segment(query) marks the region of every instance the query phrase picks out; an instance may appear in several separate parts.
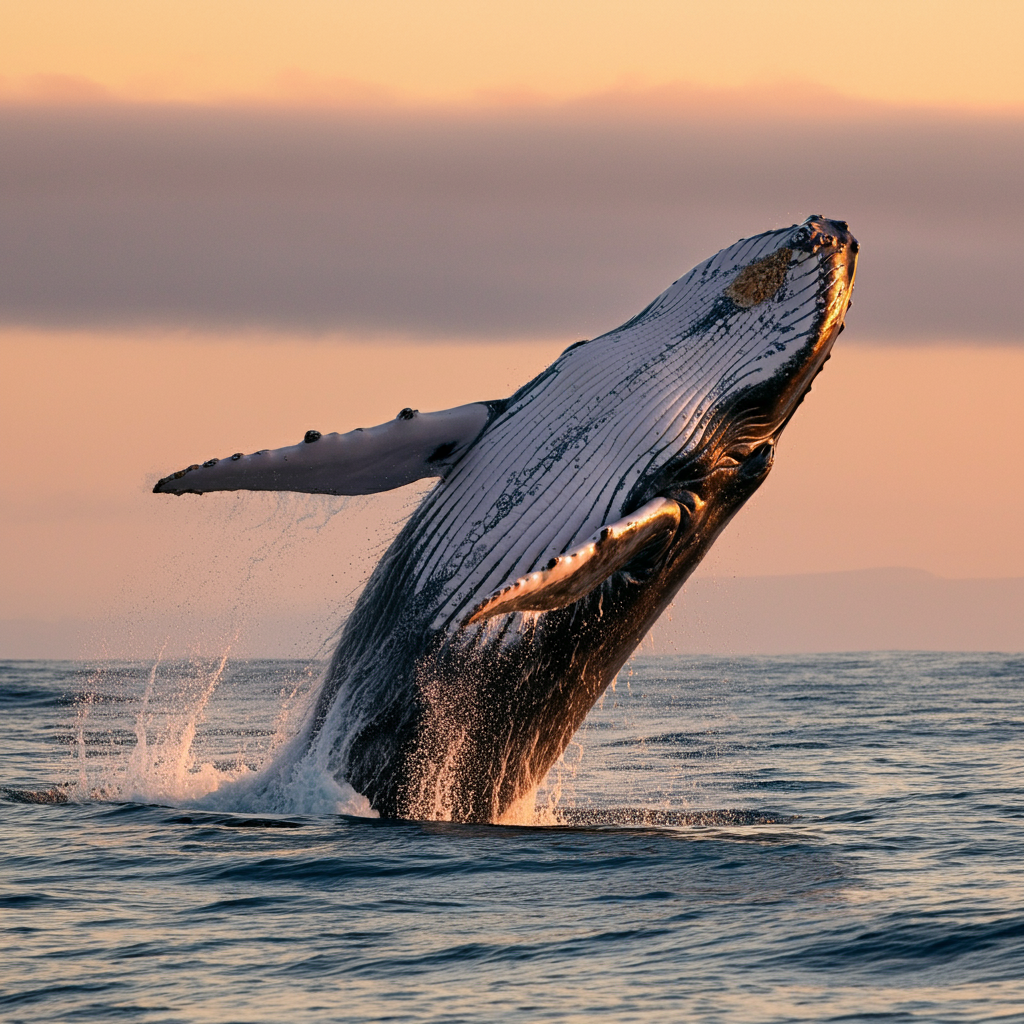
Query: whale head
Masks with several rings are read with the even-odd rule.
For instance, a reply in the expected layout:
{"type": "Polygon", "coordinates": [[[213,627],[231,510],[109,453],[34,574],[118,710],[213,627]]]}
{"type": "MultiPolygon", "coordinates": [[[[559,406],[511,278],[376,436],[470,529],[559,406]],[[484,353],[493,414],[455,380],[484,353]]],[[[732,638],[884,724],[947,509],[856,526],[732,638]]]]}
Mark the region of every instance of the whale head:
{"type": "Polygon", "coordinates": [[[694,269],[619,331],[649,331],[658,315],[671,315],[675,297],[684,295],[690,308],[673,346],[672,370],[678,375],[678,391],[666,400],[655,398],[664,422],[666,406],[676,415],[664,436],[673,435],[647,470],[636,478],[623,508],[630,511],[660,495],[677,500],[685,518],[669,551],[662,558],[667,586],[657,602],[660,613],[726,524],[766,478],[774,462],[776,443],[828,358],[842,327],[854,284],[859,246],[846,223],[812,215],[800,225],[740,241],[694,269]]]}

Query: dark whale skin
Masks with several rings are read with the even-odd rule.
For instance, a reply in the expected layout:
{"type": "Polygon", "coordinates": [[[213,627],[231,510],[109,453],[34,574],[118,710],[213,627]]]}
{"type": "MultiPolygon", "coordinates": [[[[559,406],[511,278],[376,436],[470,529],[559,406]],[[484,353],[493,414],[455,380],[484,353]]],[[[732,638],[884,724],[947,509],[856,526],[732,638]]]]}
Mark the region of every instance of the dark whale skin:
{"type": "MultiPolygon", "coordinates": [[[[426,497],[376,567],[343,630],[308,728],[307,743],[327,753],[331,770],[365,796],[382,817],[483,822],[507,821],[532,795],[594,705],[734,515],[768,475],[779,436],[820,371],[842,326],[853,284],[858,246],[845,223],[814,217],[796,228],[756,237],[786,244],[775,262],[817,260],[816,291],[799,338],[773,373],[754,384],[725,390],[705,415],[699,443],[636,477],[619,505],[627,514],[658,495],[679,501],[682,522],[666,547],[638,556],[577,602],[547,612],[507,614],[482,625],[462,626],[465,601],[456,612],[442,610],[452,580],[423,576],[422,569],[447,488],[458,487],[461,464],[426,497]]],[[[484,438],[513,406],[529,408],[530,393],[547,381],[551,367],[505,402],[494,403],[484,438]]],[[[710,315],[685,327],[693,335],[743,313],[745,306],[717,298],[710,315]]],[[[577,496],[565,489],[558,498],[569,509],[577,496]]],[[[642,324],[647,309],[618,331],[642,324]]]]}

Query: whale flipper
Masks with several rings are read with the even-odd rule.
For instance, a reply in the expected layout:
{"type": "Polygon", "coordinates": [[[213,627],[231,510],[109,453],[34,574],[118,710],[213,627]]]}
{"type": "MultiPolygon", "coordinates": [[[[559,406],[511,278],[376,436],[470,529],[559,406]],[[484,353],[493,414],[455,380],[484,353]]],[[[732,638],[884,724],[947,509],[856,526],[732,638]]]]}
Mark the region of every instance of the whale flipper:
{"type": "Polygon", "coordinates": [[[234,490],[279,490],[340,495],[358,495],[390,490],[425,477],[441,476],[463,455],[489,423],[494,406],[480,402],[428,414],[404,408],[393,421],[369,428],[358,428],[345,434],[308,431],[303,442],[287,447],[246,455],[239,453],[223,459],[211,459],[201,465],[195,464],[158,481],[153,492],[179,494],[234,490]]]}
{"type": "Polygon", "coordinates": [[[559,608],[579,600],[632,560],[645,548],[657,541],[667,543],[679,528],[682,512],[681,504],[669,498],[657,497],[624,519],[605,526],[582,544],[550,560],[544,569],[519,578],[509,585],[494,592],[477,605],[462,623],[467,625],[498,615],[516,611],[546,611],[559,608]]]}

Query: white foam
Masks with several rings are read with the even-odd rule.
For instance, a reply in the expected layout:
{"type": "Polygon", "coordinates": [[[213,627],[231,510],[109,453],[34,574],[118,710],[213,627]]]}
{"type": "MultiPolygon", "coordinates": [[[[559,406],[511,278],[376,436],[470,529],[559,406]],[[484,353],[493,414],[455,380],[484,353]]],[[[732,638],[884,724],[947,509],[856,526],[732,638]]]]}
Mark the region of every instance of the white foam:
{"type": "MultiPolygon", "coordinates": [[[[309,693],[302,694],[297,684],[290,694],[282,694],[274,723],[259,749],[233,751],[228,759],[211,756],[208,742],[203,743],[208,710],[227,671],[230,651],[225,651],[216,663],[199,672],[184,673],[182,665],[162,666],[159,656],[150,668],[143,693],[136,698],[126,693],[122,702],[99,704],[91,692],[79,703],[75,749],[78,782],[69,790],[70,798],[84,802],[96,800],[139,803],[243,813],[376,816],[365,797],[335,779],[315,747],[307,750],[302,733],[308,716],[309,693]],[[134,744],[110,743],[109,737],[134,732],[134,744]]],[[[101,669],[90,678],[90,689],[101,689],[112,682],[101,669]]]]}

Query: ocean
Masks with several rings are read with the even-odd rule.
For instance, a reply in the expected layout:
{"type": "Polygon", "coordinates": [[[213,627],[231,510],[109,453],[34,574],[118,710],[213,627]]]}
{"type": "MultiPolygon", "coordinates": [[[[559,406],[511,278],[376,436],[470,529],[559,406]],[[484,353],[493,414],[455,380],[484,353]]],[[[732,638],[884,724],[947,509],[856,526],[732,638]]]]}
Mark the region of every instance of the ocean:
{"type": "Polygon", "coordinates": [[[322,1021],[905,1022],[1024,1021],[1024,655],[875,653],[727,658],[638,655],[625,668],[538,794],[537,824],[509,827],[377,820],[359,796],[315,774],[273,797],[250,784],[273,751],[281,749],[317,686],[322,665],[288,661],[0,662],[0,1017],[7,1021],[307,1022],[322,1021]]]}

